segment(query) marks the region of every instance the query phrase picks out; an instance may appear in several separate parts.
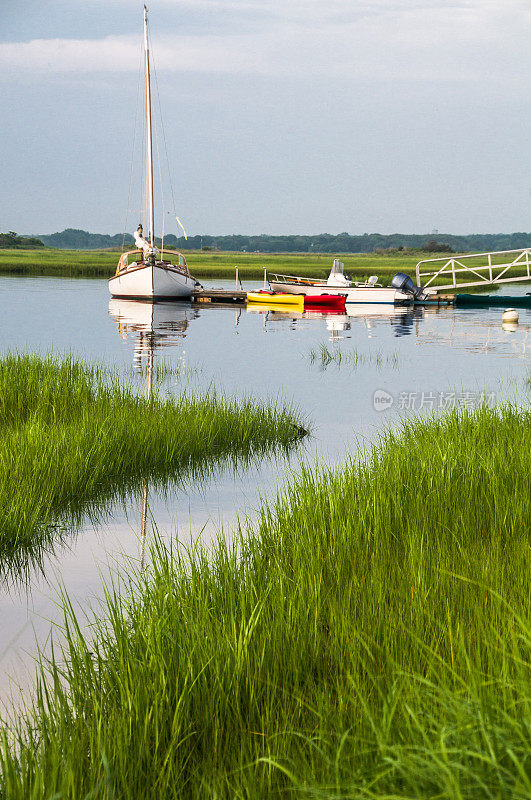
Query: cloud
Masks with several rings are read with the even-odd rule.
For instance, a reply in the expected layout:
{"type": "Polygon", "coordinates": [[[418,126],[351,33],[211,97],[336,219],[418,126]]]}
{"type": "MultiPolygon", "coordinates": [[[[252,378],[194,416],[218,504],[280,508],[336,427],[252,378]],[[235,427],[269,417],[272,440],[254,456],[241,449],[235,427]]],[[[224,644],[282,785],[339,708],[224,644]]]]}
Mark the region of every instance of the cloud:
{"type": "MultiPolygon", "coordinates": [[[[521,79],[529,65],[527,39],[531,30],[531,7],[520,0],[374,0],[327,0],[267,0],[159,0],[182,9],[222,9],[234,19],[233,32],[206,33],[157,36],[154,51],[158,71],[272,75],[323,75],[328,77],[424,80],[482,80],[490,72],[492,80],[521,79]],[[248,12],[262,14],[260,22],[250,28],[238,25],[238,18],[248,12]]],[[[137,72],[140,58],[141,34],[137,36],[110,36],[100,39],[41,39],[0,45],[0,66],[2,70],[47,73],[137,72]]]]}

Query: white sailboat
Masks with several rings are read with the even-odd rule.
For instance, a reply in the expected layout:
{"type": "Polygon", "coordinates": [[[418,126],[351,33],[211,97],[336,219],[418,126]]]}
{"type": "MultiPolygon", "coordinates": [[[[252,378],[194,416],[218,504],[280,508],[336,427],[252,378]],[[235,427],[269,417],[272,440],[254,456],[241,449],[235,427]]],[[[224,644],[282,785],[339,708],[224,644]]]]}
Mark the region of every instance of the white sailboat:
{"type": "Polygon", "coordinates": [[[190,274],[184,255],[172,250],[159,251],[155,245],[155,237],[152,128],[150,66],[147,9],[144,5],[144,55],[145,77],[145,126],[146,130],[145,163],[149,213],[149,232],[145,238],[141,224],[135,233],[135,242],[137,249],[124,253],[121,257],[115,274],[109,281],[109,290],[113,297],[144,299],[180,298],[185,299],[190,298],[196,281],[190,274]],[[173,260],[168,260],[165,256],[171,256],[173,260]]]}

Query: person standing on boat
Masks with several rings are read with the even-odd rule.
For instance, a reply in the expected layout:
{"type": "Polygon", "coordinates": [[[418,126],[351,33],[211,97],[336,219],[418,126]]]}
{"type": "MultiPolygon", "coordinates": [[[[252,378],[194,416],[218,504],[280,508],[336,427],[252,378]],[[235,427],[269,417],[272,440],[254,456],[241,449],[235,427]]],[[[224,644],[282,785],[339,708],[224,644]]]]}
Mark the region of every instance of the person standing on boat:
{"type": "Polygon", "coordinates": [[[140,223],[136,231],[134,236],[135,240],[135,244],[137,248],[143,251],[144,256],[144,260],[149,256],[158,254],[158,251],[156,247],[152,248],[147,240],[143,236],[143,227],[141,223],[140,223]]]}

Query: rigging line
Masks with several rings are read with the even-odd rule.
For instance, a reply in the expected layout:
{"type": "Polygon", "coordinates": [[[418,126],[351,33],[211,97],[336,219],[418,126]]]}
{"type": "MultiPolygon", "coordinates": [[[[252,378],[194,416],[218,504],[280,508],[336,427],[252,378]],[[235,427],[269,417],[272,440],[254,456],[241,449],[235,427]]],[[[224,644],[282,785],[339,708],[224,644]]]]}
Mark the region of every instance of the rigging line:
{"type": "Polygon", "coordinates": [[[157,72],[155,66],[155,60],[153,56],[153,68],[158,106],[159,108],[159,115],[165,152],[168,175],[173,206],[173,212],[176,213],[176,205],[169,159],[168,152],[167,143],[161,105],[157,72]]]}
{"type": "MultiPolygon", "coordinates": [[[[147,186],[146,163],[147,159],[146,130],[146,123],[145,106],[146,100],[144,95],[142,122],[141,130],[142,132],[142,156],[140,172],[141,179],[140,184],[141,193],[140,194],[140,206],[139,213],[141,225],[146,229],[145,222],[146,218],[148,218],[147,205],[147,186]]],[[[143,42],[142,41],[141,51],[142,49],[141,70],[145,62],[144,49],[143,42]]]]}
{"type": "Polygon", "coordinates": [[[160,191],[161,195],[162,217],[163,221],[162,230],[162,250],[164,246],[164,238],[165,216],[166,215],[162,176],[161,166],[161,162],[159,150],[159,145],[157,128],[156,124],[154,127],[156,148],[158,165],[159,175],[160,191]]]}
{"type": "MultiPolygon", "coordinates": [[[[144,237],[149,231],[150,224],[149,207],[149,200],[148,153],[147,130],[147,94],[145,94],[144,99],[143,130],[143,144],[142,167],[142,194],[141,199],[142,213],[142,225],[144,229],[144,237]]],[[[145,66],[145,56],[144,43],[142,43],[143,61],[145,66]]],[[[148,42],[148,50],[149,48],[149,40],[148,42]]]]}
{"type": "Polygon", "coordinates": [[[145,115],[144,114],[143,135],[142,169],[141,172],[142,177],[141,184],[141,214],[143,226],[147,232],[148,225],[144,223],[149,219],[148,204],[147,175],[147,169],[146,165],[147,159],[147,153],[146,132],[145,115]]]}
{"type": "Polygon", "coordinates": [[[139,64],[137,86],[137,93],[134,124],[130,171],[128,192],[127,207],[124,224],[122,244],[122,254],[124,250],[130,207],[134,166],[134,158],[136,143],[136,138],[138,117],[141,77],[142,59],[140,57],[139,64]]]}
{"type": "MultiPolygon", "coordinates": [[[[159,139],[157,125],[154,125],[155,141],[159,175],[159,180],[161,197],[162,215],[163,222],[162,227],[162,251],[164,247],[165,215],[166,215],[161,163],[159,147],[159,139]]],[[[151,57],[153,68],[153,72],[155,79],[155,84],[159,110],[159,115],[161,127],[163,127],[162,118],[162,114],[160,100],[155,62],[152,52],[151,39],[149,41],[151,57]]]]}

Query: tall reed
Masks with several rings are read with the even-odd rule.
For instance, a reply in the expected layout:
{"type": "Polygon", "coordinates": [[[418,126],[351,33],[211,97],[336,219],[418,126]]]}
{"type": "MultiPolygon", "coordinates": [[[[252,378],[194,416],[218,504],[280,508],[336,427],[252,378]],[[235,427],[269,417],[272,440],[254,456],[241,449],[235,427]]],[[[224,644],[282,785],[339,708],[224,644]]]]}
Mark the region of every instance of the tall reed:
{"type": "Polygon", "coordinates": [[[365,353],[361,352],[356,349],[341,350],[340,348],[330,348],[322,342],[319,348],[310,350],[310,360],[312,364],[317,363],[321,369],[325,370],[332,364],[339,367],[344,364],[349,366],[355,369],[360,366],[367,365],[374,365],[379,368],[389,365],[397,369],[399,362],[399,355],[396,351],[390,354],[384,354],[380,351],[365,353]]]}
{"type": "Polygon", "coordinates": [[[45,666],[31,714],[5,730],[0,748],[1,798],[263,798],[280,797],[483,800],[531,797],[531,593],[529,579],[531,504],[528,473],[531,438],[531,413],[507,406],[499,409],[455,410],[444,417],[406,422],[399,433],[386,433],[378,445],[336,472],[304,469],[297,481],[286,486],[275,503],[264,507],[257,523],[245,522],[233,546],[221,540],[215,552],[167,550],[158,542],[150,573],[131,579],[127,592],[109,588],[106,616],[87,639],[70,606],[66,606],[67,649],[45,666]]]}
{"type": "Polygon", "coordinates": [[[14,560],[20,566],[30,551],[52,540],[66,527],[73,527],[88,510],[99,508],[138,489],[146,478],[161,483],[209,469],[221,460],[235,460],[257,456],[273,446],[289,447],[304,429],[297,414],[287,406],[231,400],[213,391],[199,396],[186,392],[176,398],[162,397],[155,393],[149,402],[110,372],[69,358],[62,360],[24,355],[9,355],[0,360],[0,503],[3,510],[0,522],[0,570],[14,560]]]}

